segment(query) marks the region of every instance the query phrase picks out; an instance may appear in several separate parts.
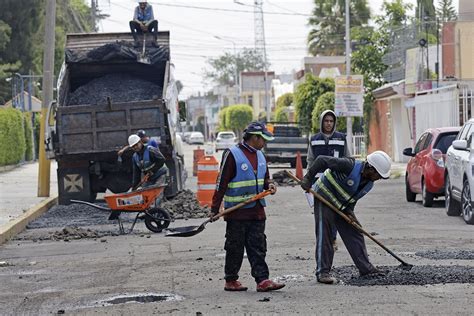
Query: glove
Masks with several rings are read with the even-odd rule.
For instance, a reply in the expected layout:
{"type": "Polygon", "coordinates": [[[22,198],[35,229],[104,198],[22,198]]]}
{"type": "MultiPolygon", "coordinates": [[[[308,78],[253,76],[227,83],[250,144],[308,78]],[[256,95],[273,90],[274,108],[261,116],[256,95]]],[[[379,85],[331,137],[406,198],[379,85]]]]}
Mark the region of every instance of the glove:
{"type": "Polygon", "coordinates": [[[218,209],[216,210],[212,210],[212,208],[208,215],[210,219],[211,222],[213,222],[217,220],[218,219],[214,219],[213,221],[213,217],[218,214],[219,210],[218,209]]]}
{"type": "Polygon", "coordinates": [[[305,177],[304,177],[300,184],[300,185],[305,191],[309,191],[311,189],[312,185],[312,181],[305,177]]]}

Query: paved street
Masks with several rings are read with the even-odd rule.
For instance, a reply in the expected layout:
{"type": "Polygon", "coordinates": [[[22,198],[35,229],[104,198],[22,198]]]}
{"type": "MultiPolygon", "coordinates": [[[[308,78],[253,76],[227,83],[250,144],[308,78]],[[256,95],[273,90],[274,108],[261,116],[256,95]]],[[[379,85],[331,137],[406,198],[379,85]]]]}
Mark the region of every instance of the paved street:
{"type": "MultiPolygon", "coordinates": [[[[223,292],[224,236],[225,223],[221,221],[207,225],[205,230],[193,238],[170,238],[160,234],[150,234],[141,222],[134,234],[65,241],[41,241],[34,238],[62,229],[58,228],[28,230],[17,239],[0,246],[0,261],[7,262],[0,269],[0,303],[2,315],[42,315],[60,313],[72,314],[129,315],[162,314],[186,315],[254,314],[443,314],[470,314],[470,307],[474,291],[472,284],[455,284],[371,286],[358,287],[341,284],[330,286],[318,284],[314,277],[314,233],[313,216],[299,187],[280,187],[277,194],[268,198],[267,221],[268,262],[272,278],[277,278],[288,284],[282,291],[270,293],[257,293],[250,275],[249,263],[245,260],[241,272],[241,280],[250,290],[243,293],[223,292]],[[117,297],[128,295],[154,295],[170,301],[127,304],[113,304],[127,299],[117,297]]],[[[437,260],[424,258],[414,253],[442,249],[473,251],[472,240],[474,226],[466,225],[462,219],[445,216],[443,202],[436,202],[434,208],[423,208],[420,202],[408,204],[405,200],[403,177],[377,183],[375,188],[358,206],[357,213],[366,230],[376,233],[377,238],[406,261],[416,265],[450,266],[454,265],[474,267],[474,261],[453,259],[437,260]]],[[[372,262],[379,266],[397,266],[398,262],[371,241],[366,241],[372,262]]],[[[338,268],[352,265],[351,259],[339,240],[339,250],[335,256],[334,266],[338,268]]],[[[175,227],[197,224],[203,220],[180,220],[170,224],[175,227]]]]}

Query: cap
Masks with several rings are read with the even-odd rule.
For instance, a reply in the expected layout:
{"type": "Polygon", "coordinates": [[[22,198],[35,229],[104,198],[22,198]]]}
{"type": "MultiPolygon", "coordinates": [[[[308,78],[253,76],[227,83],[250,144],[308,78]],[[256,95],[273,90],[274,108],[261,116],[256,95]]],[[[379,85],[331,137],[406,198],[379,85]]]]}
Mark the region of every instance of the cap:
{"type": "Polygon", "coordinates": [[[141,138],[146,137],[146,132],[143,130],[138,130],[136,134],[137,135],[141,138]]]}
{"type": "Polygon", "coordinates": [[[259,135],[267,141],[270,141],[274,139],[273,134],[267,130],[266,126],[262,123],[257,121],[255,122],[250,123],[244,131],[244,133],[259,135]]]}

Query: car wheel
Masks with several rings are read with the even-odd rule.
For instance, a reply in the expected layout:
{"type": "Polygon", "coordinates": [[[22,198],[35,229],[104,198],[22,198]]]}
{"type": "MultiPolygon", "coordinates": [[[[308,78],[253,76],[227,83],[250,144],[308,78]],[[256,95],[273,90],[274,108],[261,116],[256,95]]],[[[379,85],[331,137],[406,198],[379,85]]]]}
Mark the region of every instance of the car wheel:
{"type": "Polygon", "coordinates": [[[471,197],[470,186],[468,180],[466,179],[463,184],[462,197],[461,195],[462,211],[462,215],[464,219],[464,221],[468,224],[474,224],[474,216],[472,206],[471,197]]]}
{"type": "Polygon", "coordinates": [[[448,216],[459,216],[461,213],[457,202],[453,200],[450,183],[449,175],[447,175],[445,181],[445,204],[446,212],[448,216]]]}
{"type": "Polygon", "coordinates": [[[409,186],[407,175],[406,175],[405,179],[406,189],[406,198],[407,202],[415,202],[416,198],[416,193],[412,192],[409,186]]]}
{"type": "Polygon", "coordinates": [[[427,207],[431,207],[433,204],[434,195],[431,193],[427,191],[426,186],[424,182],[424,179],[422,179],[422,202],[423,206],[427,207]]]}
{"type": "Polygon", "coordinates": [[[149,210],[148,211],[145,217],[145,226],[151,231],[156,233],[160,233],[163,229],[168,227],[169,226],[171,217],[169,213],[165,209],[161,208],[153,208],[149,210]]]}

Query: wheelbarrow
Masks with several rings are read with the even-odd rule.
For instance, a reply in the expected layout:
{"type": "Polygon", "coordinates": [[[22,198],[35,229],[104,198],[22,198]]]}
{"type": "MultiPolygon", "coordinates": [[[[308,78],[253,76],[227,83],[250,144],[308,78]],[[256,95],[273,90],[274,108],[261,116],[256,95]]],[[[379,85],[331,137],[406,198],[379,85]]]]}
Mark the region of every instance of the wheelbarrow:
{"type": "Polygon", "coordinates": [[[268,195],[274,192],[270,190],[266,190],[251,197],[245,201],[238,204],[234,206],[224,210],[204,221],[201,225],[195,226],[189,226],[179,227],[167,229],[165,237],[190,237],[195,235],[201,232],[205,229],[207,223],[215,221],[221,217],[230,213],[248,204],[256,201],[263,198],[268,195]]]}
{"type": "Polygon", "coordinates": [[[85,201],[75,200],[71,200],[72,203],[85,204],[101,210],[110,212],[109,220],[117,219],[119,226],[119,230],[122,235],[126,233],[122,222],[119,215],[123,212],[128,213],[137,213],[133,223],[128,233],[132,232],[138,219],[143,219],[148,230],[158,233],[169,226],[170,222],[173,221],[168,211],[158,206],[161,200],[161,195],[168,184],[160,184],[146,187],[127,193],[115,194],[109,195],[104,197],[108,206],[106,207],[85,201]]]}

